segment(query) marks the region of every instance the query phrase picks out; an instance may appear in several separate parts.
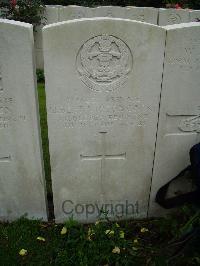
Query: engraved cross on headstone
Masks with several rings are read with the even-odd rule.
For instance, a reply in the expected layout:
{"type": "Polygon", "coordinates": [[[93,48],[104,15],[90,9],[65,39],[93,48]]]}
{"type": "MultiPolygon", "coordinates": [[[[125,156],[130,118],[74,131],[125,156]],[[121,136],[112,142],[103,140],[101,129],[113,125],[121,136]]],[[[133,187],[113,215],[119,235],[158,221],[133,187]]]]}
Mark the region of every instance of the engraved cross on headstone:
{"type": "Polygon", "coordinates": [[[5,156],[1,157],[0,155],[0,163],[3,162],[10,162],[11,160],[11,156],[5,156]]]}
{"type": "Polygon", "coordinates": [[[105,168],[106,160],[122,160],[126,159],[126,153],[112,154],[107,154],[106,151],[106,133],[108,132],[98,132],[101,134],[102,152],[101,154],[95,155],[80,155],[81,160],[85,160],[92,161],[100,160],[101,162],[101,191],[102,195],[104,194],[103,183],[103,182],[105,179],[106,174],[105,172],[105,168]]]}

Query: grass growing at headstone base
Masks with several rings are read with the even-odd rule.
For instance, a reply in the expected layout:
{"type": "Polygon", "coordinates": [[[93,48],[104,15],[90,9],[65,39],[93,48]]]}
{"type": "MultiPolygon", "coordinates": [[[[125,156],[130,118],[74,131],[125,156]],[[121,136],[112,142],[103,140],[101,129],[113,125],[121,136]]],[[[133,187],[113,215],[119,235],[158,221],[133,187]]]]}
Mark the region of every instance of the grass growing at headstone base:
{"type": "Polygon", "coordinates": [[[47,119],[46,104],[45,87],[44,82],[40,82],[39,84],[38,82],[38,94],[39,106],[40,118],[41,134],[42,140],[43,156],[44,162],[45,174],[47,186],[47,193],[51,194],[52,193],[51,184],[51,173],[50,164],[49,147],[48,134],[47,119]]]}
{"type": "Polygon", "coordinates": [[[200,221],[200,215],[198,211],[189,206],[181,209],[172,216],[162,219],[120,222],[112,222],[107,219],[99,219],[95,224],[87,225],[80,224],[70,218],[65,224],[45,223],[41,221],[30,221],[23,217],[17,221],[9,224],[0,224],[0,265],[60,265],[89,266],[134,265],[139,266],[143,265],[156,266],[175,265],[179,266],[188,265],[200,265],[200,259],[199,231],[200,221]]]}
{"type": "Polygon", "coordinates": [[[46,184],[47,195],[47,199],[49,214],[49,219],[53,219],[54,218],[53,209],[53,197],[52,190],[51,173],[50,160],[49,149],[48,130],[47,121],[46,100],[44,77],[43,71],[37,71],[38,87],[38,97],[39,103],[40,121],[41,131],[42,145],[43,157],[45,174],[46,184]]]}

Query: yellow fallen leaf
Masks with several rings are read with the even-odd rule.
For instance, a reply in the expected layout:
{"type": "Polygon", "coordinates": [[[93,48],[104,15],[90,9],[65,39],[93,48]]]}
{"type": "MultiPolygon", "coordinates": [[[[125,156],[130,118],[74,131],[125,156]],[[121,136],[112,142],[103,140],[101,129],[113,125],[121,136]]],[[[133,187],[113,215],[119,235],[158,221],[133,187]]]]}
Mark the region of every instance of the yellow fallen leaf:
{"type": "Polygon", "coordinates": [[[140,232],[143,233],[150,231],[146,228],[144,227],[142,228],[141,228],[140,232]]]}
{"type": "Polygon", "coordinates": [[[138,244],[138,239],[134,239],[133,243],[136,244],[138,244]]]}
{"type": "Polygon", "coordinates": [[[60,233],[62,235],[63,235],[67,233],[67,228],[65,227],[63,227],[60,233]]]}
{"type": "Polygon", "coordinates": [[[120,248],[119,247],[115,247],[112,251],[112,253],[116,254],[120,254],[120,248]]]}
{"type": "Polygon", "coordinates": [[[38,238],[37,236],[37,240],[40,241],[45,242],[46,241],[45,238],[39,236],[38,238]]]}
{"type": "Polygon", "coordinates": [[[22,256],[26,256],[28,253],[29,252],[25,249],[21,249],[19,252],[19,255],[22,256]]]}

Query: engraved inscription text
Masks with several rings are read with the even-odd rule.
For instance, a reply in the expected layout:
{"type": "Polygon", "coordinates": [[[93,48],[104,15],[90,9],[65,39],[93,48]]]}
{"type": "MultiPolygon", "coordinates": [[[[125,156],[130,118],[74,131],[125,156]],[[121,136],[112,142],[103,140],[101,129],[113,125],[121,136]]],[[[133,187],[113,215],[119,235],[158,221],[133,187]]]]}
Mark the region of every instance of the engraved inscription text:
{"type": "Polygon", "coordinates": [[[60,121],[65,128],[78,128],[96,126],[100,127],[102,126],[109,127],[117,125],[124,126],[137,126],[142,127],[146,125],[148,118],[152,111],[153,106],[145,106],[139,98],[130,97],[114,96],[108,96],[101,99],[96,100],[95,98],[79,97],[68,97],[66,100],[64,105],[50,105],[48,112],[56,117],[54,118],[60,121]]]}

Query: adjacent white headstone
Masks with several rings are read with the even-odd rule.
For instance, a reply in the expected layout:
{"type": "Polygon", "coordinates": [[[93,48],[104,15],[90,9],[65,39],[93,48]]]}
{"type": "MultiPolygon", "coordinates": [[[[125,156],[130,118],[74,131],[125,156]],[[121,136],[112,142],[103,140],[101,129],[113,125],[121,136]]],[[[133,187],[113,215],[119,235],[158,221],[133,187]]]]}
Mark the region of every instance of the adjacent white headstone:
{"type": "Polygon", "coordinates": [[[189,12],[190,18],[190,22],[200,22],[200,10],[193,10],[189,12]]]}
{"type": "Polygon", "coordinates": [[[127,7],[126,10],[125,14],[125,18],[139,21],[144,22],[145,22],[157,25],[158,21],[158,9],[149,7],[127,7]]]}
{"type": "Polygon", "coordinates": [[[40,140],[38,108],[34,71],[35,71],[33,59],[33,32],[32,25],[14,21],[0,19],[0,185],[0,220],[13,220],[27,213],[29,218],[40,218],[47,219],[47,215],[45,199],[45,185],[42,161],[40,140]]]}
{"type": "Polygon", "coordinates": [[[188,10],[180,9],[161,9],[163,8],[159,9],[159,18],[158,25],[162,26],[176,24],[185,23],[190,22],[189,13],[189,11],[188,10]]]}
{"type": "Polygon", "coordinates": [[[161,86],[165,39],[165,30],[153,25],[122,19],[98,18],[70,21],[47,26],[43,30],[47,105],[51,163],[55,213],[56,221],[63,221],[71,216],[83,222],[89,222],[97,219],[100,209],[109,210],[109,217],[146,217],[150,190],[156,135],[156,127],[158,120],[158,110],[161,86]]]}
{"type": "Polygon", "coordinates": [[[88,7],[78,6],[74,5],[71,5],[67,6],[62,6],[59,11],[59,20],[60,22],[74,19],[87,18],[92,17],[92,9],[88,7]]]}
{"type": "Polygon", "coordinates": [[[43,44],[42,35],[42,29],[44,25],[46,25],[54,23],[59,21],[59,9],[61,6],[57,5],[59,6],[47,6],[45,7],[44,18],[41,25],[37,27],[35,32],[34,33],[35,46],[36,64],[37,68],[42,69],[43,69],[44,65],[43,52],[42,42],[43,44]]]}
{"type": "MultiPolygon", "coordinates": [[[[130,6],[126,7],[112,6],[100,6],[95,8],[91,8],[82,6],[71,5],[67,6],[55,5],[47,5],[45,15],[46,19],[42,22],[47,25],[58,22],[66,21],[70,20],[83,18],[102,17],[108,17],[129,19],[144,22],[151,23],[151,24],[164,26],[165,25],[176,24],[185,22],[194,21],[199,14],[199,11],[193,11],[172,9],[160,9],[149,7],[138,7],[130,6]]],[[[44,68],[43,56],[42,39],[42,33],[43,24],[37,28],[37,32],[35,34],[35,42],[36,64],[37,68],[44,68]]]]}
{"type": "MultiPolygon", "coordinates": [[[[182,170],[190,164],[189,159],[189,151],[192,146],[199,141],[200,125],[200,38],[200,25],[196,23],[183,24],[165,27],[167,30],[167,37],[162,92],[160,114],[158,130],[152,186],[150,208],[149,216],[159,216],[165,212],[159,205],[155,203],[155,198],[157,190],[178,174],[182,170]]],[[[180,193],[180,190],[185,188],[179,185],[174,191],[180,193]]],[[[174,194],[170,196],[175,196],[178,194],[174,194]]],[[[183,179],[180,180],[183,184],[183,179]]],[[[190,184],[188,189],[191,189],[190,184]]]]}
{"type": "Polygon", "coordinates": [[[100,6],[92,9],[93,11],[93,17],[106,17],[121,18],[125,18],[125,9],[124,7],[114,6],[100,6]]]}

